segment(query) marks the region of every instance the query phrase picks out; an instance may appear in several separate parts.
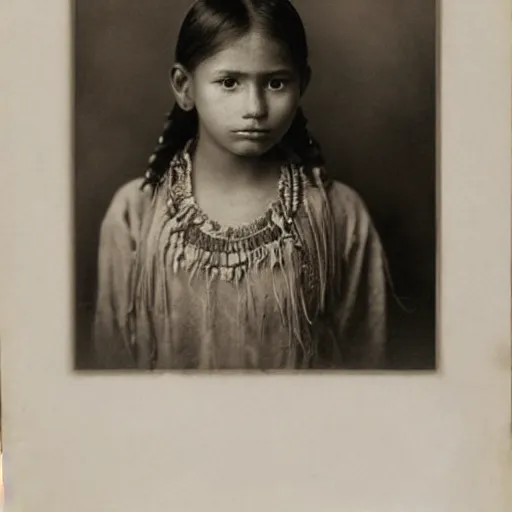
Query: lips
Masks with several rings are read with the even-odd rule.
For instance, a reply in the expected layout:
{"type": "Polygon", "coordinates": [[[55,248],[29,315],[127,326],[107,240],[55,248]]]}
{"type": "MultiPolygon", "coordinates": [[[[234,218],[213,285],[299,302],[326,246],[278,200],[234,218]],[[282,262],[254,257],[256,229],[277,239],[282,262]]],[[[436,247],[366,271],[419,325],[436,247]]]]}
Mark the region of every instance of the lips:
{"type": "Polygon", "coordinates": [[[244,134],[266,134],[270,132],[270,130],[264,129],[250,128],[246,128],[248,129],[235,130],[235,133],[244,134]]]}
{"type": "Polygon", "coordinates": [[[238,130],[234,131],[234,135],[244,140],[248,140],[257,141],[266,140],[269,136],[271,130],[256,128],[246,128],[248,129],[238,130]]]}
{"type": "Polygon", "coordinates": [[[247,141],[263,141],[268,139],[270,134],[268,130],[267,131],[259,130],[249,130],[245,131],[237,131],[233,134],[240,139],[247,141]]]}

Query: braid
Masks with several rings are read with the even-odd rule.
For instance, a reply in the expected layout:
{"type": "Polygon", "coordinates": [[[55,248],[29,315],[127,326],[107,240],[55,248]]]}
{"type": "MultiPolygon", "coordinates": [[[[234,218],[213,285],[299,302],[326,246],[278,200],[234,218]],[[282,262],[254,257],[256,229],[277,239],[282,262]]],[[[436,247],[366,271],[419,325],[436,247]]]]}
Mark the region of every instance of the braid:
{"type": "Polygon", "coordinates": [[[322,153],[320,145],[317,140],[312,137],[307,127],[308,121],[301,107],[299,107],[291,126],[282,141],[283,145],[294,154],[304,168],[306,176],[311,179],[313,178],[313,168],[321,168],[323,179],[327,180],[324,168],[325,162],[322,153]]]}
{"type": "Polygon", "coordinates": [[[157,146],[149,159],[149,164],[142,187],[143,188],[149,185],[155,190],[160,184],[169,168],[170,163],[175,154],[184,147],[187,142],[197,134],[197,114],[195,110],[190,111],[186,111],[180,108],[176,103],[173,108],[167,115],[162,135],[159,137],[157,146]]]}

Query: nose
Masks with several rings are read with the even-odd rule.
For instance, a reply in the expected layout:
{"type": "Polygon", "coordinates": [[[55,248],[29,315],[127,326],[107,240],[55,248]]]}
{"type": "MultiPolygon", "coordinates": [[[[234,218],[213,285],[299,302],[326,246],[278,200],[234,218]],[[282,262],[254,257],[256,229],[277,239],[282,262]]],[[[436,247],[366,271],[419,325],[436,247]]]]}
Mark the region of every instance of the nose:
{"type": "Polygon", "coordinates": [[[257,86],[253,86],[248,88],[246,101],[246,111],[244,117],[246,119],[260,119],[266,117],[268,113],[268,106],[267,101],[264,90],[257,86]]]}

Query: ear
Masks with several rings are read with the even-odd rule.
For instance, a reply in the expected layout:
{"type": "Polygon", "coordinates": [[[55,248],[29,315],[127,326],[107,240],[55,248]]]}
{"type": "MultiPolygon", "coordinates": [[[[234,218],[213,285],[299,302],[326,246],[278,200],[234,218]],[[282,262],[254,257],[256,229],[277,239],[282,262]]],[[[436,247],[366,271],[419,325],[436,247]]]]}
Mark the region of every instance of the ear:
{"type": "Polygon", "coordinates": [[[191,111],[194,107],[194,101],[192,93],[192,77],[185,67],[177,63],[172,68],[170,72],[170,82],[177,104],[185,111],[191,111]]]}
{"type": "Polygon", "coordinates": [[[302,77],[301,84],[301,97],[305,93],[308,87],[311,80],[312,72],[311,67],[309,66],[308,65],[302,77]]]}

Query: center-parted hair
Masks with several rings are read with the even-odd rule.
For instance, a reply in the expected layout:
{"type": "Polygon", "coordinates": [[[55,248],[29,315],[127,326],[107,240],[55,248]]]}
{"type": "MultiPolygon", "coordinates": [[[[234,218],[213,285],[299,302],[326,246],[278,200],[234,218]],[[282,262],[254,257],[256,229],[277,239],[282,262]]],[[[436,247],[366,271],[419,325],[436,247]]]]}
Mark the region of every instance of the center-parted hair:
{"type": "MultiPolygon", "coordinates": [[[[175,51],[175,62],[179,63],[191,72],[202,62],[224,48],[229,43],[256,29],[284,46],[292,62],[302,79],[306,78],[309,68],[307,39],[303,23],[298,13],[289,0],[197,0],[189,10],[181,26],[175,51]]],[[[163,132],[150,159],[143,186],[150,185],[155,188],[159,185],[166,173],[174,155],[184,147],[188,140],[196,137],[198,129],[198,119],[196,110],[185,111],[176,103],[167,116],[163,132]]],[[[298,108],[296,115],[288,131],[281,141],[282,146],[297,157],[308,175],[315,166],[324,166],[319,144],[312,138],[307,129],[307,120],[301,108],[298,108]]]]}

